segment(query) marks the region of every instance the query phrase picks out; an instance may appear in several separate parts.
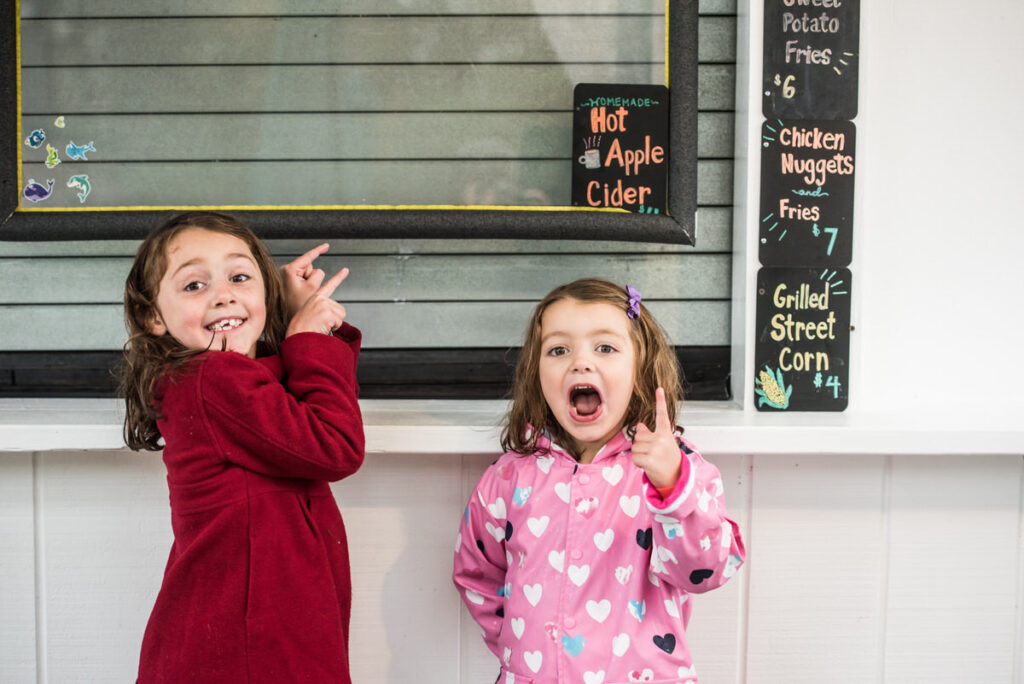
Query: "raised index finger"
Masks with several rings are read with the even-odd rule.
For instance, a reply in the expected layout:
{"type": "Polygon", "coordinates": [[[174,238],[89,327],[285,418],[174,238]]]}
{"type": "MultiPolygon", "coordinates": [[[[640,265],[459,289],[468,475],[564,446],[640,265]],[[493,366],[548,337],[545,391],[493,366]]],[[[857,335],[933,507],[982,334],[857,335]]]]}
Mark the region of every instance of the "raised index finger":
{"type": "Polygon", "coordinates": [[[349,269],[346,267],[334,275],[317,290],[317,294],[321,295],[325,297],[330,297],[338,286],[343,282],[349,273],[349,269]]]}
{"type": "Polygon", "coordinates": [[[658,387],[656,391],[656,407],[655,432],[661,432],[666,431],[671,432],[674,428],[674,424],[668,414],[667,402],[663,388],[658,387]]]}
{"type": "Polygon", "coordinates": [[[305,269],[312,265],[312,262],[318,257],[327,251],[329,247],[329,243],[323,243],[305,253],[293,261],[292,264],[300,269],[305,269]]]}

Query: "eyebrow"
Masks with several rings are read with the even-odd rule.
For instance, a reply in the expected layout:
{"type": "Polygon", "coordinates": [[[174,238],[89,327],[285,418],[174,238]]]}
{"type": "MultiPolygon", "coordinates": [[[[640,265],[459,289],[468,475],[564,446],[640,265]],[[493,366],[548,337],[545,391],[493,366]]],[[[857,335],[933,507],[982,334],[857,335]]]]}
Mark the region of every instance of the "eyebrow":
{"type": "MultiPolygon", "coordinates": [[[[626,339],[627,336],[624,336],[619,332],[608,329],[598,329],[600,330],[587,331],[586,335],[595,336],[610,336],[622,339],[626,339]]],[[[556,330],[542,337],[540,341],[542,345],[550,338],[559,335],[571,336],[567,332],[556,330]]]]}
{"type": "MultiPolygon", "coordinates": [[[[172,278],[185,268],[195,265],[202,260],[199,258],[195,258],[181,264],[171,275],[172,278]]],[[[241,258],[247,260],[254,266],[256,266],[255,260],[249,255],[242,253],[232,253],[228,255],[228,259],[234,259],[241,258]]]]}

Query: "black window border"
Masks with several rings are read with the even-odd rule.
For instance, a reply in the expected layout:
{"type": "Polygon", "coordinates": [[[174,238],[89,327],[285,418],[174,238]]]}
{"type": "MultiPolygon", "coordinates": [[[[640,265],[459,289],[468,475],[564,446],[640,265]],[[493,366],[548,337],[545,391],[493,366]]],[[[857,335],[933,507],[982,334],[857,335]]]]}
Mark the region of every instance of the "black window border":
{"type": "MultiPolygon", "coordinates": [[[[366,349],[361,351],[357,368],[357,378],[361,399],[474,399],[489,400],[507,398],[513,380],[515,364],[522,348],[442,348],[366,349]]],[[[124,355],[118,350],[95,351],[62,351],[58,353],[32,351],[0,352],[0,398],[108,398],[117,396],[119,375],[124,355]]],[[[730,348],[726,346],[677,346],[675,350],[687,400],[726,400],[731,398],[729,386],[730,348]]]]}
{"type": "MultiPolygon", "coordinates": [[[[509,209],[406,208],[318,210],[239,209],[231,211],[265,239],[321,238],[376,239],[522,239],[643,241],[693,245],[695,240],[697,201],[697,0],[673,0],[667,3],[668,39],[667,69],[670,96],[669,163],[667,214],[645,215],[570,207],[531,210],[509,209]]],[[[0,240],[23,241],[140,239],[172,210],[91,211],[19,211],[18,154],[13,152],[0,160],[0,240]]],[[[4,131],[3,139],[21,145],[18,133],[18,106],[17,3],[13,0],[3,0],[0,20],[3,39],[0,43],[0,97],[9,104],[0,113],[0,130],[4,131]]]]}

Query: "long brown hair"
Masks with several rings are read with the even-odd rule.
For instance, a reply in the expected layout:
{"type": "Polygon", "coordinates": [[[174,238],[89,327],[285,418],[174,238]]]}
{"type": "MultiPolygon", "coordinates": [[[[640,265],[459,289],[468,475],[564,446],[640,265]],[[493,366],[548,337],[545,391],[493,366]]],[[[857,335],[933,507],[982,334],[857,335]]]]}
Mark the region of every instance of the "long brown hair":
{"type": "Polygon", "coordinates": [[[149,331],[159,314],[156,303],[160,283],[167,268],[167,248],[172,240],[185,230],[198,228],[234,236],[247,244],[263,278],[266,297],[266,326],[263,332],[262,351],[275,354],[284,337],[285,325],[282,284],[277,268],[269,252],[253,231],[235,217],[215,212],[190,212],[171,217],[155,228],[140,245],[125,284],[124,305],[125,323],[129,336],[124,346],[124,362],[121,368],[120,391],[126,402],[126,411],[123,433],[126,444],[132,449],[159,450],[161,436],[157,424],[160,410],[154,392],[154,384],[164,373],[179,368],[201,352],[187,348],[167,333],[157,336],[149,331]]]}
{"type": "MultiPolygon", "coordinates": [[[[512,390],[512,400],[501,436],[502,449],[526,455],[536,453],[539,434],[546,431],[554,442],[575,452],[575,441],[554,417],[543,396],[539,373],[542,316],[551,305],[565,298],[582,302],[604,302],[629,312],[629,295],[624,288],[603,279],[583,278],[555,288],[537,305],[528,324],[523,346],[517,361],[512,390]]],[[[634,390],[620,427],[628,426],[628,435],[632,438],[637,423],[642,422],[653,430],[655,424],[656,408],[655,390],[660,386],[664,389],[669,416],[674,417],[683,397],[679,366],[672,346],[668,340],[668,336],[646,308],[640,303],[638,315],[630,320],[630,336],[635,349],[634,390]]],[[[580,453],[572,453],[578,460],[580,453]]]]}

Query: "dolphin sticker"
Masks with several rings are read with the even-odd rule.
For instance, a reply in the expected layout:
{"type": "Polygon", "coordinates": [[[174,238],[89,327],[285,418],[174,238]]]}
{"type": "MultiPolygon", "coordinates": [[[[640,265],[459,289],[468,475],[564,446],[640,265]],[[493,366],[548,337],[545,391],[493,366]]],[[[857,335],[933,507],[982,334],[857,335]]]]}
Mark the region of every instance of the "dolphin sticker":
{"type": "Polygon", "coordinates": [[[91,190],[91,186],[87,175],[75,175],[70,177],[66,185],[70,188],[78,188],[79,190],[77,194],[80,203],[84,203],[91,190]]]}
{"type": "Polygon", "coordinates": [[[38,149],[44,141],[46,137],[43,129],[36,129],[30,133],[28,137],[24,140],[24,144],[33,149],[38,149]]]}
{"type": "Polygon", "coordinates": [[[70,159],[77,160],[87,160],[86,152],[96,152],[92,141],[83,146],[78,146],[71,140],[66,147],[65,152],[70,159]]]}
{"type": "Polygon", "coordinates": [[[29,179],[24,188],[22,193],[25,199],[35,203],[47,199],[52,193],[55,181],[52,179],[47,180],[45,187],[34,180],[36,179],[29,179]]]}
{"type": "Polygon", "coordinates": [[[53,168],[61,163],[59,156],[58,150],[47,143],[46,147],[47,151],[47,156],[45,164],[48,169],[52,169],[53,168]]]}

